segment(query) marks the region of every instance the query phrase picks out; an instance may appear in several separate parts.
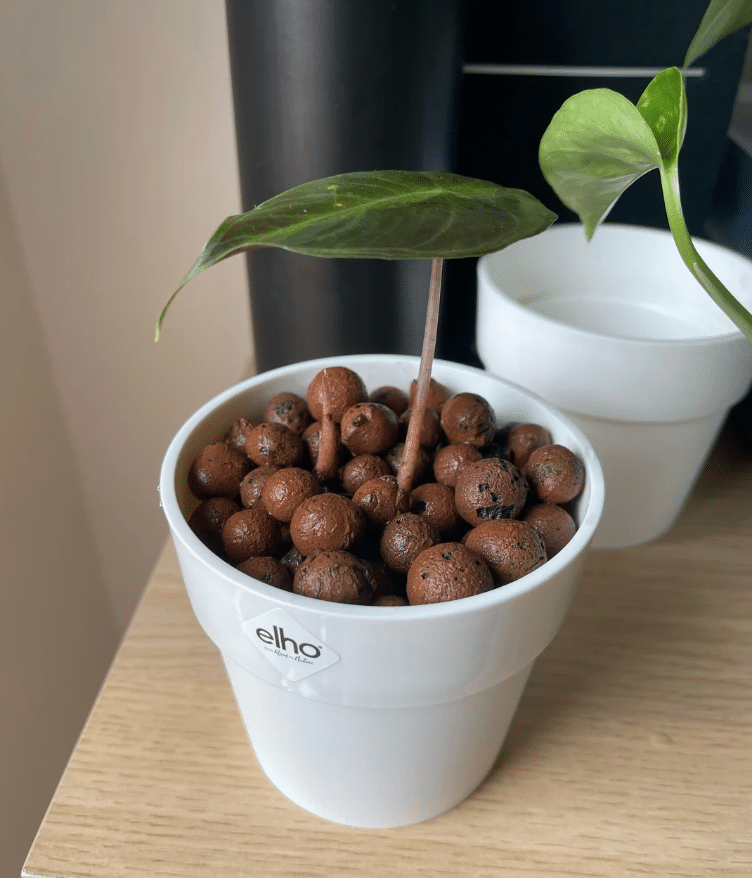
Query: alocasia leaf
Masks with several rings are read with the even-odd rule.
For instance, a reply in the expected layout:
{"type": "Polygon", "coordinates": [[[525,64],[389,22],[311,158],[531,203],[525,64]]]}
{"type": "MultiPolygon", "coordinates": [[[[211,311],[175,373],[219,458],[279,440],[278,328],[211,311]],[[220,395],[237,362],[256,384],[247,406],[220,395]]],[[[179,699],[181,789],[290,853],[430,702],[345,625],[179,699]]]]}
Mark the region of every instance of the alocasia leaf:
{"type": "Polygon", "coordinates": [[[539,163],[544,176],[564,204],[578,214],[585,227],[586,236],[590,239],[615,202],[630,185],[646,173],[658,167],[661,162],[661,151],[649,123],[635,106],[625,97],[609,89],[594,89],[581,92],[568,99],[557,112],[543,135],[539,150],[539,163]]]}
{"type": "Polygon", "coordinates": [[[245,214],[229,217],[219,226],[161,314],[157,328],[157,338],[167,308],[182,287],[202,271],[230,255],[255,247],[278,247],[301,254],[328,257],[397,259],[476,257],[542,232],[555,220],[557,216],[524,190],[505,188],[494,183],[441,172],[378,171],[345,174],[304,183],[265,202],[245,214]]]}
{"type": "Polygon", "coordinates": [[[752,0],[711,0],[702,19],[698,29],[688,49],[684,62],[684,67],[690,66],[723,38],[740,29],[752,22],[752,0]]]}

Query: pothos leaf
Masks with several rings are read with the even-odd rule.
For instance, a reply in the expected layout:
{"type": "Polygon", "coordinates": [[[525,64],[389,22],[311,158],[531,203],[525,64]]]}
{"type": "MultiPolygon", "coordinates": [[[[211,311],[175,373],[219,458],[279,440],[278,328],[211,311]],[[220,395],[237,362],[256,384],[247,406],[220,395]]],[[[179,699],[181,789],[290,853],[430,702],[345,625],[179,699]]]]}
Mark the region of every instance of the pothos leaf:
{"type": "Polygon", "coordinates": [[[663,162],[669,165],[676,163],[686,133],[687,117],[687,104],[684,78],[675,66],[662,71],[650,82],[637,103],[637,109],[649,125],[658,145],[663,162]]]}
{"type": "Polygon", "coordinates": [[[585,227],[586,236],[590,239],[615,202],[628,187],[647,172],[659,167],[662,157],[656,138],[647,120],[627,98],[609,89],[593,89],[581,92],[568,99],[553,117],[541,140],[539,151],[539,163],[544,176],[562,202],[579,216],[585,227]]]}
{"type": "Polygon", "coordinates": [[[711,0],[702,19],[698,29],[689,47],[684,62],[684,67],[688,67],[708,51],[722,39],[752,22],[752,0],[711,0]]]}
{"type": "Polygon", "coordinates": [[[215,263],[231,255],[254,247],[273,246],[306,255],[333,257],[393,259],[446,258],[477,256],[504,248],[510,244],[545,230],[557,217],[524,190],[506,188],[490,182],[439,172],[378,171],[345,174],[308,182],[270,199],[245,214],[228,217],[216,230],[162,312],[157,325],[157,339],[165,313],[178,291],[190,280],[215,263]]]}

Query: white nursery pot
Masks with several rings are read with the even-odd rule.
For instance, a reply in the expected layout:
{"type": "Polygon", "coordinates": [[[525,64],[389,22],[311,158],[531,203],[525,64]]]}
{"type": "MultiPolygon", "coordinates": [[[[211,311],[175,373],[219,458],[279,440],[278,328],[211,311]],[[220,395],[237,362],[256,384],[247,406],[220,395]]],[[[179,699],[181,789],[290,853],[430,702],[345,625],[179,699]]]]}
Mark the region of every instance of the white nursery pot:
{"type": "MultiPolygon", "coordinates": [[[[603,466],[606,489],[605,511],[592,545],[597,548],[622,548],[653,540],[670,529],[682,509],[730,408],[746,394],[752,382],[752,345],[698,284],[681,260],[670,232],[615,224],[602,225],[588,244],[581,224],[559,224],[540,235],[478,260],[477,350],[486,370],[530,389],[562,409],[589,437],[603,466]]],[[[748,309],[752,306],[752,262],[744,256],[709,242],[694,242],[712,270],[748,309]]]]}
{"type": "Polygon", "coordinates": [[[470,390],[488,398],[500,420],[535,421],[548,427],[555,441],[575,451],[586,467],[586,484],[572,511],[580,527],[571,542],[544,566],[516,582],[478,596],[429,606],[379,607],[336,604],[285,592],[250,578],[215,556],[191,531],[186,521],[198,502],[187,487],[188,467],[205,444],[219,440],[237,417],[261,418],[269,397],[283,390],[304,395],[309,382],[324,366],[345,365],[359,373],[369,390],[390,383],[406,390],[419,371],[417,358],[375,355],[331,358],[275,369],[232,388],[202,407],[180,430],[165,454],[159,492],[192,606],[203,628],[220,650],[253,748],[266,775],[291,801],[328,820],[359,827],[388,828],[418,823],[444,812],[465,799],[484,779],[495,761],[535,659],[554,637],[565,615],[586,550],[601,516],[604,480],[592,446],[576,426],[546,402],[483,371],[441,361],[435,363],[433,376],[451,392],[470,390]]]}

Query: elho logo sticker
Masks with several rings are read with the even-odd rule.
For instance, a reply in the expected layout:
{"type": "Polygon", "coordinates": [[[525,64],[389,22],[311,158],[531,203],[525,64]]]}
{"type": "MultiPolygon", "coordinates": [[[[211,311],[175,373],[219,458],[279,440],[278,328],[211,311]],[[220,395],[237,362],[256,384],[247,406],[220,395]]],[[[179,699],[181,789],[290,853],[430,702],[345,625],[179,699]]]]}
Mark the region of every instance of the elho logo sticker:
{"type": "Polygon", "coordinates": [[[266,659],[276,666],[283,676],[292,681],[297,681],[326,668],[338,662],[340,657],[280,608],[278,608],[242,623],[241,628],[266,659]]]}

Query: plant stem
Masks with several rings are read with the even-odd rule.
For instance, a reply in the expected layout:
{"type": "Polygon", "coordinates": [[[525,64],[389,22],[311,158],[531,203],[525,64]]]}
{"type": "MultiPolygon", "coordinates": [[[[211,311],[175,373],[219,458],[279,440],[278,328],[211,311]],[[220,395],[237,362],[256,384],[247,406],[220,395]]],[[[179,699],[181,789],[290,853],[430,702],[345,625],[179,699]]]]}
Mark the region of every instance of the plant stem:
{"type": "Polygon", "coordinates": [[[697,251],[687,228],[681,205],[678,172],[678,167],[675,163],[665,168],[660,168],[661,181],[667,217],[677,248],[684,262],[698,282],[744,334],[752,342],[752,314],[739,302],[710,269],[697,251]]]}
{"type": "Polygon", "coordinates": [[[433,258],[426,319],[420,365],[414,400],[411,411],[402,459],[397,477],[398,486],[402,495],[409,495],[414,479],[420,447],[420,435],[425,413],[437,336],[443,264],[443,258],[433,258]]]}
{"type": "Polygon", "coordinates": [[[339,433],[334,423],[331,411],[331,400],[327,378],[327,372],[324,368],[322,376],[322,405],[323,411],[320,425],[318,454],[314,468],[314,472],[321,481],[326,481],[335,477],[337,465],[337,449],[339,438],[339,433]]]}

